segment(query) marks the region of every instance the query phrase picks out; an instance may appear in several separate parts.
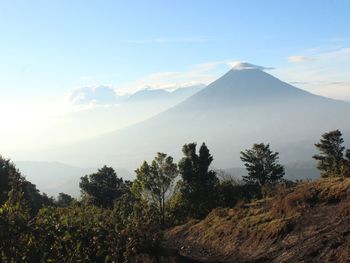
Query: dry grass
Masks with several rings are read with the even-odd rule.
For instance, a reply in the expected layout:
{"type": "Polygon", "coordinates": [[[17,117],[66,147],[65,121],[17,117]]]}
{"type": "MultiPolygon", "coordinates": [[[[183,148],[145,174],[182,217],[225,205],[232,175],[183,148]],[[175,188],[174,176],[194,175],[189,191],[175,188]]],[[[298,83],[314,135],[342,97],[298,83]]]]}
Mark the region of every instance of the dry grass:
{"type": "MultiPolygon", "coordinates": [[[[293,188],[279,190],[276,196],[272,198],[259,200],[248,204],[239,204],[233,209],[226,209],[220,208],[213,210],[203,221],[192,221],[168,231],[165,235],[166,239],[186,247],[183,253],[213,260],[219,258],[229,262],[239,262],[243,259],[255,259],[276,253],[280,250],[274,257],[279,259],[274,262],[287,262],[283,258],[299,256],[299,252],[293,251],[286,252],[283,244],[287,244],[290,248],[300,245],[300,235],[305,236],[305,242],[311,238],[316,240],[308,242],[308,249],[314,251],[333,251],[334,255],[346,254],[348,250],[340,246],[337,250],[331,247],[323,248],[329,243],[323,241],[325,237],[324,234],[317,235],[318,229],[326,229],[332,231],[330,235],[339,235],[330,225],[334,224],[334,227],[347,229],[346,225],[338,224],[338,222],[350,222],[350,179],[336,178],[329,178],[311,182],[302,183],[293,188]]],[[[317,257],[318,255],[305,250],[306,257],[317,257]]],[[[301,251],[307,247],[302,244],[301,251]]]]}
{"type": "Polygon", "coordinates": [[[304,183],[300,185],[293,189],[282,191],[278,193],[272,204],[272,211],[278,215],[287,216],[297,216],[301,212],[314,206],[318,204],[326,203],[331,204],[337,203],[341,200],[346,199],[350,194],[350,179],[338,178],[329,178],[325,179],[321,179],[317,181],[304,183]]]}

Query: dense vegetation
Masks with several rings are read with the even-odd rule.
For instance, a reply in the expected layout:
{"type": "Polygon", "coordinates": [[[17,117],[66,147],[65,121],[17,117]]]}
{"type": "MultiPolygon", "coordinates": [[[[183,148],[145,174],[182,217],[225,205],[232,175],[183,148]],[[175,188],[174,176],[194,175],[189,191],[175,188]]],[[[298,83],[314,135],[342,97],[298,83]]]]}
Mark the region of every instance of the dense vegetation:
{"type": "MultiPolygon", "coordinates": [[[[159,152],[151,163],[145,162],[135,171],[137,176],[133,182],[125,181],[117,176],[113,168],[104,166],[95,173],[83,176],[80,181],[81,197],[78,201],[63,192],[55,199],[40,193],[36,187],[25,179],[10,160],[0,157],[0,262],[143,262],[145,256],[156,253],[164,230],[187,221],[192,218],[201,219],[208,215],[213,209],[220,207],[233,207],[237,204],[259,198],[275,195],[279,187],[288,187],[297,183],[283,179],[284,169],[278,162],[278,153],[271,150],[269,144],[254,144],[252,148],[241,152],[241,158],[249,173],[241,181],[235,180],[221,171],[215,171],[210,168],[213,158],[204,142],[197,152],[196,142],[182,146],[183,157],[177,165],[171,156],[159,152]]],[[[337,130],[322,135],[321,141],[315,145],[321,153],[314,156],[323,177],[350,176],[350,150],[345,150],[341,133],[337,130]]]]}

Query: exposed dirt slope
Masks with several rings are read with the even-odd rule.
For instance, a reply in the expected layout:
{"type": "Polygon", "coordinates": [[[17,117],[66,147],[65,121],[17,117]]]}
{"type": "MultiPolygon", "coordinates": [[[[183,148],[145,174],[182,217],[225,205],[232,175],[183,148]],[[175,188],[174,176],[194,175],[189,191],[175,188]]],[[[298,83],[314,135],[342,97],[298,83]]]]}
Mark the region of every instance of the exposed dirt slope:
{"type": "Polygon", "coordinates": [[[350,179],[332,178],[334,179],[324,179],[299,185],[292,189],[282,190],[274,198],[258,201],[232,209],[216,209],[200,222],[194,220],[170,230],[165,234],[165,246],[177,248],[180,254],[187,257],[200,262],[329,262],[350,262],[350,179]]]}

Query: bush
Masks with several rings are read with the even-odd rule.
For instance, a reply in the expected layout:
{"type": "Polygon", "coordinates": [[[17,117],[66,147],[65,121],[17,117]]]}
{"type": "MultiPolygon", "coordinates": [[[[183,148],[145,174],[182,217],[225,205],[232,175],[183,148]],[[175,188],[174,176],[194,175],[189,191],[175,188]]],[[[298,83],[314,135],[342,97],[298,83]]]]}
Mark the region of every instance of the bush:
{"type": "Polygon", "coordinates": [[[154,209],[142,203],[134,203],[132,211],[128,215],[118,209],[106,209],[93,206],[71,206],[63,208],[58,207],[42,208],[34,219],[31,219],[23,202],[17,200],[7,202],[0,208],[0,240],[1,262],[126,262],[130,258],[141,253],[147,253],[157,246],[160,235],[159,228],[155,220],[154,209]]]}

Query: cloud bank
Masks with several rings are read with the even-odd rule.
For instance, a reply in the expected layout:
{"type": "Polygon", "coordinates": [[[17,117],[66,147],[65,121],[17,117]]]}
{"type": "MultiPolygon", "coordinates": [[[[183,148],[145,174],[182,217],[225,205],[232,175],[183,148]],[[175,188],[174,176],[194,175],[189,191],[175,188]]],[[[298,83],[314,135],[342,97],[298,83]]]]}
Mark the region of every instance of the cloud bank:
{"type": "Polygon", "coordinates": [[[113,105],[118,104],[120,98],[119,97],[116,93],[114,88],[110,86],[106,86],[102,85],[101,86],[85,87],[77,88],[71,91],[68,95],[68,100],[71,104],[76,105],[86,105],[90,104],[99,105],[113,105]]]}
{"type": "Polygon", "coordinates": [[[232,61],[228,62],[228,64],[233,70],[238,70],[253,69],[266,70],[270,70],[274,68],[270,67],[266,67],[253,64],[245,62],[237,61],[232,61]]]}
{"type": "Polygon", "coordinates": [[[228,70],[226,65],[227,61],[214,61],[210,62],[198,64],[191,67],[187,70],[181,71],[169,71],[159,72],[144,76],[136,80],[119,85],[116,86],[115,89],[118,93],[123,94],[130,93],[134,93],[140,90],[151,87],[153,89],[162,89],[173,90],[179,88],[183,88],[195,85],[205,84],[206,85],[212,82],[219,76],[223,74],[228,70]]]}

